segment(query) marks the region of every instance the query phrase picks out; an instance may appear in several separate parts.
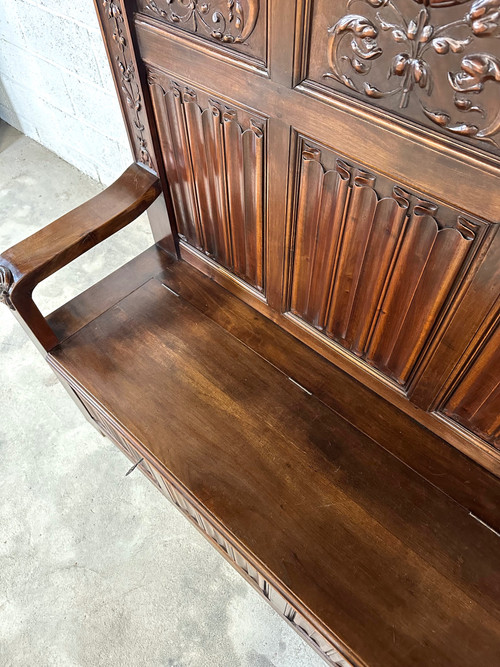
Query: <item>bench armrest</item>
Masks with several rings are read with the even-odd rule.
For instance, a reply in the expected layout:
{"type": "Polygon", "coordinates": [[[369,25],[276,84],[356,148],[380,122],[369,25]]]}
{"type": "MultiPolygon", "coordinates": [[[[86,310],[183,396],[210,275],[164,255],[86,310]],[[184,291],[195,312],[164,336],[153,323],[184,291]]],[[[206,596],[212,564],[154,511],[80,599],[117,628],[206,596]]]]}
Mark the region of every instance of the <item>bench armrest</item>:
{"type": "Polygon", "coordinates": [[[0,299],[15,311],[22,324],[45,351],[52,349],[59,341],[32,299],[32,293],[37,284],[131,222],[147,209],[161,192],[161,185],[157,176],[138,164],[132,164],[111,186],[85,203],[6,251],[0,255],[0,299]]]}

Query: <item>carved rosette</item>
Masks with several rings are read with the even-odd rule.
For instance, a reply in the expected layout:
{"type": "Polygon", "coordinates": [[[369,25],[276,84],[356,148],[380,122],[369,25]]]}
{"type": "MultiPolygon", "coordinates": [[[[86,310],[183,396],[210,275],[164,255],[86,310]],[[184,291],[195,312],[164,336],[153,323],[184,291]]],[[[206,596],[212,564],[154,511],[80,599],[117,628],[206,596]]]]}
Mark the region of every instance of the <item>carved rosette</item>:
{"type": "Polygon", "coordinates": [[[13,283],[13,279],[12,275],[10,271],[7,267],[0,266],[0,301],[6,305],[11,309],[15,309],[10,299],[10,291],[12,287],[13,283]]]}
{"type": "Polygon", "coordinates": [[[171,24],[188,30],[195,33],[203,34],[219,42],[230,44],[243,44],[252,33],[256,25],[259,9],[259,0],[226,0],[222,2],[215,0],[211,2],[195,0],[149,0],[145,8],[171,24]]]}
{"type": "Polygon", "coordinates": [[[396,98],[401,109],[407,107],[411,97],[416,97],[422,114],[432,122],[452,133],[500,146],[495,135],[500,131],[500,90],[486,106],[482,102],[483,92],[488,82],[500,83],[500,60],[499,55],[482,50],[480,41],[487,37],[500,38],[500,0],[413,0],[423,6],[412,16],[406,16],[400,8],[398,0],[349,0],[346,7],[350,10],[355,4],[360,13],[348,13],[329,28],[328,58],[329,70],[323,75],[334,79],[351,89],[372,99],[396,98]],[[459,19],[444,23],[438,19],[441,8],[463,4],[469,6],[459,19]],[[456,65],[446,73],[446,79],[437,81],[433,64],[439,56],[447,56],[447,65],[456,59],[456,65]],[[441,92],[444,86],[449,86],[450,108],[442,109],[438,102],[433,102],[437,82],[441,92]]]}
{"type": "MultiPolygon", "coordinates": [[[[101,0],[105,15],[112,28],[111,36],[107,40],[110,55],[114,58],[120,93],[133,135],[136,157],[142,163],[153,169],[154,165],[147,144],[145,133],[145,125],[143,118],[145,111],[142,98],[140,85],[137,80],[137,74],[128,42],[128,37],[125,30],[125,22],[122,9],[119,3],[113,0],[101,0]]],[[[103,21],[103,30],[108,34],[107,28],[103,21]]]]}

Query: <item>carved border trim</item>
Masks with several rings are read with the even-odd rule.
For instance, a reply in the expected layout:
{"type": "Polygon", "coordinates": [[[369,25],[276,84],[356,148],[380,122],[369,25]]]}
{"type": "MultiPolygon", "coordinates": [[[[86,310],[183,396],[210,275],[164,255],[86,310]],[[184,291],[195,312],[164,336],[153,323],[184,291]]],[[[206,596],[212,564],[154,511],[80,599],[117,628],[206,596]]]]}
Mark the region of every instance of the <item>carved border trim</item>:
{"type": "Polygon", "coordinates": [[[123,0],[96,0],[96,7],[103,35],[107,48],[109,60],[128,129],[129,138],[133,146],[135,156],[137,160],[152,169],[156,169],[149,147],[150,138],[147,126],[142,89],[138,77],[137,66],[131,47],[131,37],[128,28],[126,11],[123,6],[123,0]]]}

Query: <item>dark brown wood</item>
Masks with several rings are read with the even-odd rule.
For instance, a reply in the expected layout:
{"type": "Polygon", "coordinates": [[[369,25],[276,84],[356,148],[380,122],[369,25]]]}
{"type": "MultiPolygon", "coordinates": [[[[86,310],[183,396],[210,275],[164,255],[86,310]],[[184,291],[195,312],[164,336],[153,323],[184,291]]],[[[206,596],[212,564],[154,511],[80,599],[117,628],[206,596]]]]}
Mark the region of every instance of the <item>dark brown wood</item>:
{"type": "Polygon", "coordinates": [[[83,328],[50,354],[50,361],[77,390],[98,403],[150,452],[166,475],[171,476],[236,538],[257,562],[264,562],[281,589],[287,588],[336,635],[355,664],[388,665],[493,664],[500,648],[500,554],[497,536],[451,500],[293,382],[286,375],[153,279],[83,328]]]}
{"type": "Polygon", "coordinates": [[[47,317],[47,321],[62,342],[150,279],[156,277],[194,306],[302,386],[378,444],[389,451],[458,503],[500,532],[500,479],[491,474],[423,427],[385,400],[339,369],[239,299],[235,297],[185,262],[175,262],[156,247],[152,247],[132,261],[72,300],[47,317]]]}
{"type": "Polygon", "coordinates": [[[94,0],[136,163],[104,194],[0,256],[0,297],[20,318],[83,411],[212,542],[271,603],[332,665],[494,665],[500,654],[499,536],[500,530],[500,363],[499,348],[500,214],[499,13],[497,0],[341,0],[238,0],[94,0]],[[30,297],[36,283],[134,218],[156,199],[150,220],[157,245],[44,320],[30,297]]]}
{"type": "Polygon", "coordinates": [[[500,532],[500,479],[483,469],[385,400],[339,369],[262,315],[184,262],[171,263],[157,276],[172,289],[213,320],[310,392],[381,446],[404,462],[431,483],[500,532]]]}
{"type": "Polygon", "coordinates": [[[61,343],[62,342],[150,279],[156,276],[162,276],[167,267],[172,263],[172,259],[156,246],[153,246],[105,278],[89,288],[72,300],[47,316],[47,322],[61,343]]]}
{"type": "MultiPolygon", "coordinates": [[[[262,212],[263,280],[268,314],[288,330],[493,471],[500,471],[500,459],[488,433],[462,421],[467,430],[442,417],[441,402],[454,383],[456,370],[470,361],[487,293],[485,289],[467,317],[468,331],[450,333],[450,325],[486,263],[494,263],[488,251],[500,218],[497,196],[480,196],[498,188],[500,164],[495,147],[498,143],[498,105],[491,91],[498,85],[495,66],[498,46],[490,33],[498,28],[496,14],[481,33],[484,17],[476,2],[433,4],[416,10],[411,0],[384,1],[382,13],[363,0],[333,9],[325,2],[296,1],[294,9],[283,0],[274,0],[268,17],[269,76],[253,68],[242,47],[228,39],[223,56],[219,36],[194,27],[200,6],[196,2],[188,12],[191,23],[175,25],[174,8],[159,2],[153,11],[142,3],[134,24],[139,53],[157,94],[160,81],[165,99],[172,84],[182,105],[159,112],[161,101],[156,102],[155,130],[161,137],[170,131],[170,141],[163,141],[163,160],[185,166],[170,169],[172,188],[192,193],[185,204],[174,194],[185,229],[200,217],[208,221],[207,227],[220,232],[219,250],[205,238],[184,234],[180,254],[240,296],[247,286],[246,300],[263,312],[267,310],[252,290],[263,286],[256,276],[242,271],[241,249],[253,256],[254,227],[241,217],[242,168],[249,183],[259,170],[248,155],[240,159],[231,132],[224,134],[224,150],[214,147],[209,135],[196,132],[186,100],[196,98],[206,112],[215,103],[215,117],[251,110],[252,117],[265,118],[262,174],[269,195],[262,212]],[[404,64],[401,75],[391,72],[394,95],[376,95],[385,74],[386,54],[394,48],[399,23],[407,26],[400,39],[420,54],[404,64]],[[350,48],[370,33],[371,47],[359,45],[358,76],[342,79],[338,72],[349,69],[350,48]],[[224,186],[207,200],[202,189],[211,181],[224,186]],[[422,112],[423,90],[415,77],[426,84],[430,107],[422,112]],[[398,113],[380,110],[398,100],[402,105],[398,113]],[[474,107],[473,89],[486,106],[474,107]],[[204,150],[212,157],[203,169],[204,150]],[[388,17],[393,16],[394,27],[389,31],[388,17]],[[423,31],[415,42],[412,30],[423,31]],[[456,123],[449,113],[455,104],[456,123]],[[431,105],[443,104],[438,114],[431,105]]],[[[206,11],[219,11],[222,30],[230,28],[230,17],[222,3],[207,3],[206,11]]],[[[255,29],[263,28],[262,3],[250,1],[255,29]]],[[[250,51],[254,43],[251,32],[246,42],[250,51]]]]}
{"type": "Polygon", "coordinates": [[[51,349],[59,341],[32,300],[32,293],[37,284],[134,220],[154,201],[161,191],[158,176],[143,167],[133,163],[118,180],[101,193],[0,255],[1,278],[0,291],[13,309],[45,350],[51,349]]]}

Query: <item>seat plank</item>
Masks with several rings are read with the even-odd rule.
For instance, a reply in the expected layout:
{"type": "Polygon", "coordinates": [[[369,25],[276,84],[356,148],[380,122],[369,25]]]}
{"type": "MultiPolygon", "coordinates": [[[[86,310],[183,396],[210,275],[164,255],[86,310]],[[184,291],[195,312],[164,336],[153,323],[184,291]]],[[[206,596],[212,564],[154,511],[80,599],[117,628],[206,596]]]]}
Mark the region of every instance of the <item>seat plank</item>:
{"type": "MultiPolygon", "coordinates": [[[[170,293],[158,280],[150,280],[71,336],[50,354],[50,362],[73,378],[146,447],[165,469],[261,562],[367,665],[493,665],[500,654],[500,538],[469,516],[468,512],[316,398],[307,394],[277,368],[185,300],[170,293]]],[[[225,302],[217,305],[223,315],[225,302]]]]}
{"type": "Polygon", "coordinates": [[[171,262],[159,276],[161,280],[202,312],[310,391],[332,409],[439,488],[500,533],[500,479],[486,470],[355,379],[328,361],[206,276],[185,262],[171,262]]]}

